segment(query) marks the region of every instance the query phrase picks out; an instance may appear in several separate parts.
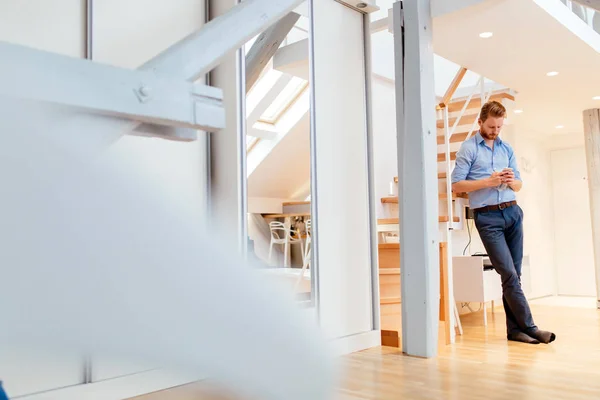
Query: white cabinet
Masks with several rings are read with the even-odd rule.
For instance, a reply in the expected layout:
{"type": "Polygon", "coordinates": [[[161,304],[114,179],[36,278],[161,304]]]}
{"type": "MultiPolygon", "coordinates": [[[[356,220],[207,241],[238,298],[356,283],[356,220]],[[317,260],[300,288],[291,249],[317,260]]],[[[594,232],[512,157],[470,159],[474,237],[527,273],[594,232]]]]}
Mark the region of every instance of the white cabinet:
{"type": "Polygon", "coordinates": [[[483,303],[484,315],[484,321],[487,326],[487,310],[486,303],[502,299],[502,291],[500,275],[494,270],[484,270],[484,257],[480,256],[458,256],[453,258],[453,279],[454,297],[456,302],[468,302],[483,303]]]}

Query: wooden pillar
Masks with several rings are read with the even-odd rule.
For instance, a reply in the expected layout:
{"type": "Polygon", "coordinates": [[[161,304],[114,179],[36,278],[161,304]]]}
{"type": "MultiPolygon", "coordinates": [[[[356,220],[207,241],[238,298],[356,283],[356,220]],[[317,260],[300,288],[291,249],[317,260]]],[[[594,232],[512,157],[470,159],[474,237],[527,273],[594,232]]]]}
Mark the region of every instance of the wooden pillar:
{"type": "Polygon", "coordinates": [[[433,67],[432,28],[430,0],[394,2],[393,24],[394,28],[398,155],[399,193],[403,194],[399,202],[402,297],[402,331],[403,353],[423,357],[433,357],[437,355],[440,281],[439,266],[438,229],[437,137],[435,119],[435,101],[433,67]]]}
{"type": "Polygon", "coordinates": [[[600,309],[600,109],[591,109],[584,111],[583,115],[584,129],[589,191],[594,254],[596,277],[597,305],[600,309]]]}

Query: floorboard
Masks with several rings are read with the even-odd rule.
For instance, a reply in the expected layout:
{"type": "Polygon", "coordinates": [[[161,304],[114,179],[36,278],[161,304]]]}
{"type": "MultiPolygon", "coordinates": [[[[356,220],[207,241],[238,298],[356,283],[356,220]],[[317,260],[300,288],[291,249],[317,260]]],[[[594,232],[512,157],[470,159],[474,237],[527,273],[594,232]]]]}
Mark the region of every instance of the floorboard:
{"type": "MultiPolygon", "coordinates": [[[[490,400],[517,399],[521,400],[536,399],[600,399],[600,311],[592,308],[561,307],[533,304],[532,308],[537,325],[542,329],[555,330],[558,340],[550,345],[527,345],[505,341],[504,314],[501,308],[496,308],[494,313],[488,311],[488,327],[483,326],[483,312],[472,313],[462,317],[464,336],[458,336],[456,345],[445,347],[436,359],[425,360],[403,356],[397,348],[380,347],[349,355],[344,357],[345,374],[338,390],[336,400],[391,400],[401,399],[428,400],[432,399],[455,400],[483,399],[490,400]]],[[[206,382],[199,383],[139,397],[134,400],[247,400],[228,396],[219,396],[217,391],[206,382]]]]}

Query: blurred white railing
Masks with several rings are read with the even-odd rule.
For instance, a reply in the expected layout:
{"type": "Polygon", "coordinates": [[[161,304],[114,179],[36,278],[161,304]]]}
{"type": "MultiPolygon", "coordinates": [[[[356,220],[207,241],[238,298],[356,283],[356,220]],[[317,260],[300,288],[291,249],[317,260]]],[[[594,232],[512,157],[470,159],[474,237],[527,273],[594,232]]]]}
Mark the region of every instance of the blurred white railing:
{"type": "Polygon", "coordinates": [[[573,1],[569,0],[561,0],[562,3],[587,24],[593,29],[600,34],[600,12],[573,1]]]}

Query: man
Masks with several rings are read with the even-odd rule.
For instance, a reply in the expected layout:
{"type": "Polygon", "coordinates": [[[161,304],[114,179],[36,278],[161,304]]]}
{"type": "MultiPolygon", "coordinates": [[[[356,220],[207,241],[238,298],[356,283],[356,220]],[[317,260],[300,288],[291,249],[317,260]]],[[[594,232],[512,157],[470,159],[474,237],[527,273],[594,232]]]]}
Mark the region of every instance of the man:
{"type": "Polygon", "coordinates": [[[521,286],[520,280],[523,254],[523,212],[516,200],[516,194],[523,186],[512,147],[499,137],[506,114],[506,108],[499,102],[492,101],[483,105],[478,122],[480,129],[473,137],[463,143],[456,157],[456,166],[452,173],[452,190],[456,193],[468,193],[470,206],[474,213],[475,224],[487,253],[495,269],[501,276],[503,295],[503,303],[506,315],[508,340],[534,344],[549,343],[556,339],[553,333],[538,329],[534,323],[531,311],[521,286]]]}

